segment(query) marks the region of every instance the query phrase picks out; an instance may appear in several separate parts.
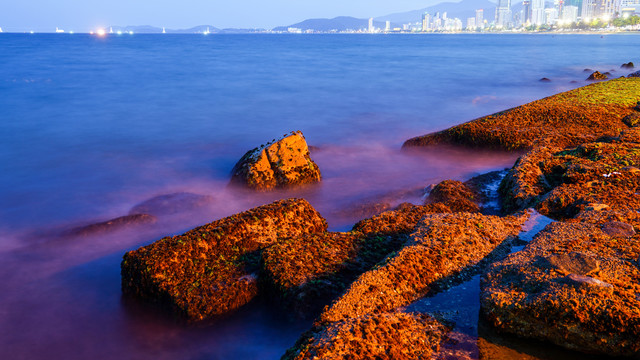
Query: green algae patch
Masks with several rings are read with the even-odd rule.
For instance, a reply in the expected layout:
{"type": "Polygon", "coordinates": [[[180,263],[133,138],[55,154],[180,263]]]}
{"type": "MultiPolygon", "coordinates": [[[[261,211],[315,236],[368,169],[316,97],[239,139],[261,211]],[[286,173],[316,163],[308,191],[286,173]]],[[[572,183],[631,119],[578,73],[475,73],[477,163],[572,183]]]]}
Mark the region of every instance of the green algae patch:
{"type": "Polygon", "coordinates": [[[149,245],[125,254],[121,265],[122,289],[124,294],[141,298],[168,308],[177,317],[192,321],[202,320],[226,313],[245,304],[255,297],[258,291],[257,278],[253,273],[257,271],[259,251],[281,239],[299,235],[326,231],[327,223],[309,203],[301,199],[286,199],[262,206],[201,226],[181,235],[161,239],[149,245]]]}
{"type": "Polygon", "coordinates": [[[508,110],[474,120],[439,132],[410,139],[405,142],[404,148],[443,144],[511,150],[528,149],[540,144],[547,144],[561,147],[576,146],[582,143],[595,141],[598,137],[615,136],[628,126],[621,121],[624,117],[634,112],[633,108],[640,99],[640,78],[621,78],[608,81],[596,83],[539,100],[508,110]]]}

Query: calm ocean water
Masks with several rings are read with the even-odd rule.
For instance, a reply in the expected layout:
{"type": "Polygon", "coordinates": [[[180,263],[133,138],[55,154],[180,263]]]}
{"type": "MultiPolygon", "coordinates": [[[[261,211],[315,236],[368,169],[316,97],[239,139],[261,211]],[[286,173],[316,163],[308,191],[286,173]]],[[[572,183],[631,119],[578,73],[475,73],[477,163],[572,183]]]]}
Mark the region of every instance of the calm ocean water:
{"type": "MultiPolygon", "coordinates": [[[[310,324],[284,322],[257,303],[210,328],[184,328],[119,297],[119,262],[124,252],[159,238],[285,196],[304,196],[328,218],[331,229],[347,230],[358,217],[340,210],[394,192],[417,189],[446,178],[464,179],[478,173],[512,165],[515,154],[437,150],[413,154],[398,150],[406,139],[585,84],[583,69],[616,70],[613,75],[626,75],[619,65],[636,59],[640,37],[631,35],[430,35],[426,36],[296,35],[147,35],[95,37],[86,35],[0,34],[0,244],[0,358],[129,358],[278,358],[310,324]],[[312,155],[323,172],[324,184],[301,190],[259,195],[238,193],[226,188],[231,167],[248,150],[292,130],[302,130],[310,144],[319,147],[312,155]],[[194,214],[167,216],[151,227],[104,236],[70,239],[53,235],[71,227],[124,215],[135,205],[154,196],[184,191],[213,196],[214,204],[194,214]],[[543,76],[553,80],[549,84],[537,81],[543,76]]],[[[419,194],[409,193],[402,199],[419,202],[419,194]]]]}

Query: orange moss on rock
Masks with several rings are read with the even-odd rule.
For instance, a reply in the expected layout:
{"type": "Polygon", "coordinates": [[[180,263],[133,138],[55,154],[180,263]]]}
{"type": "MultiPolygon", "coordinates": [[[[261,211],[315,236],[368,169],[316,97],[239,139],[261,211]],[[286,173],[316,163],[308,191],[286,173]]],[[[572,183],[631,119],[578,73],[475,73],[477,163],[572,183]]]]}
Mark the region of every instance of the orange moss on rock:
{"type": "Polygon", "coordinates": [[[441,203],[428,204],[423,206],[404,203],[394,210],[386,212],[368,219],[365,219],[355,224],[352,230],[366,234],[392,235],[403,234],[407,235],[413,231],[415,227],[422,218],[428,214],[437,213],[447,213],[452,212],[449,207],[441,203]]]}
{"type": "Polygon", "coordinates": [[[456,274],[466,267],[475,265],[490,253],[504,241],[518,234],[524,218],[502,218],[466,213],[455,214],[432,214],[425,217],[420,223],[403,249],[388,257],[385,262],[374,269],[365,273],[349,287],[345,293],[320,315],[320,323],[328,323],[344,320],[351,317],[390,311],[399,307],[407,305],[421,296],[427,293],[431,284],[446,277],[456,274]]]}
{"type": "Polygon", "coordinates": [[[438,352],[440,343],[447,328],[431,317],[420,314],[393,312],[395,313],[369,314],[336,322],[309,334],[299,343],[281,358],[290,360],[321,359],[428,359],[438,352]]]}
{"type": "Polygon", "coordinates": [[[263,282],[270,297],[292,312],[298,317],[305,318],[316,315],[323,307],[340,294],[359,276],[381,261],[390,253],[399,249],[407,240],[417,224],[425,215],[437,212],[451,212],[447,206],[440,204],[433,204],[422,206],[403,203],[398,209],[386,212],[372,218],[363,220],[354,226],[350,233],[319,233],[290,238],[270,247],[263,252],[261,265],[263,282]]]}
{"type": "Polygon", "coordinates": [[[630,237],[610,236],[606,231],[607,225],[582,222],[566,223],[553,223],[537,236],[525,249],[494,265],[482,281],[481,305],[483,313],[493,326],[503,331],[526,337],[550,341],[558,345],[574,350],[605,355],[640,355],[640,300],[640,269],[636,261],[640,252],[640,239],[637,235],[630,237]]]}
{"type": "Polygon", "coordinates": [[[623,78],[593,84],[552,96],[456,126],[439,132],[418,137],[407,140],[403,147],[427,146],[444,144],[494,148],[510,150],[533,148],[536,144],[548,144],[561,147],[576,146],[582,143],[591,142],[602,136],[614,136],[627,127],[621,119],[633,112],[633,107],[639,99],[640,89],[640,78],[623,78]]]}
{"type": "Polygon", "coordinates": [[[471,190],[467,185],[459,181],[449,180],[445,180],[436,185],[431,191],[426,201],[426,204],[441,203],[449,208],[454,212],[476,212],[480,211],[478,195],[471,190]]]}
{"type": "Polygon", "coordinates": [[[255,275],[260,250],[282,238],[311,233],[326,231],[327,223],[309,203],[301,199],[288,199],[255,208],[196,228],[182,235],[164,238],[149,245],[125,254],[121,265],[122,285],[123,292],[167,307],[176,315],[191,321],[202,320],[234,310],[251,300],[258,292],[257,279],[255,275]]]}
{"type": "Polygon", "coordinates": [[[311,159],[307,144],[302,132],[296,131],[277,140],[249,151],[239,160],[232,170],[232,183],[244,185],[254,190],[267,191],[276,188],[288,188],[320,181],[321,175],[319,168],[311,159]]]}

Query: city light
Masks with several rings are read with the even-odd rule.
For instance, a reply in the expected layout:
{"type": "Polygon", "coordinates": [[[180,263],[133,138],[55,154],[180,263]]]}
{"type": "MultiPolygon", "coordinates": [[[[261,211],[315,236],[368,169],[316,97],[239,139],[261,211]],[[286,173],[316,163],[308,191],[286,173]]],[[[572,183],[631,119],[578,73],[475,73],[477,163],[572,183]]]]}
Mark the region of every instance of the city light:
{"type": "Polygon", "coordinates": [[[105,36],[106,35],[106,31],[105,30],[101,28],[96,31],[96,35],[97,35],[101,37],[105,36]]]}

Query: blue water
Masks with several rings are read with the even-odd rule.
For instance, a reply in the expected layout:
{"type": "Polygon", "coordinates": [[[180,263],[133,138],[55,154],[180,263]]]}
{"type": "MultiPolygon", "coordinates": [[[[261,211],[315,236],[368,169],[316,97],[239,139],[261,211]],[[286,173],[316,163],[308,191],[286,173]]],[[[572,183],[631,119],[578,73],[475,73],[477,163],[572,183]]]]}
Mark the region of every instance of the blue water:
{"type": "MultiPolygon", "coordinates": [[[[259,305],[211,329],[192,329],[165,323],[143,309],[134,310],[120,301],[119,262],[123,253],[153,240],[285,196],[304,196],[328,218],[331,229],[346,230],[358,217],[346,215],[342,209],[393,192],[417,189],[446,178],[464,179],[475,174],[512,165],[515,154],[435,150],[414,154],[398,150],[406,139],[585,84],[584,67],[624,75],[618,65],[636,59],[640,36],[626,35],[397,35],[373,36],[351,35],[135,35],[98,37],[76,34],[0,34],[0,277],[0,358],[47,358],[47,348],[54,348],[62,358],[175,358],[276,357],[292,344],[307,323],[275,324],[259,305]],[[320,148],[311,155],[323,171],[323,184],[302,190],[256,195],[233,192],[226,187],[230,169],[244,152],[292,130],[302,130],[310,144],[320,148]],[[190,216],[165,218],[152,228],[85,239],[66,239],[52,236],[61,229],[128,214],[131,207],[155,195],[186,191],[214,196],[214,205],[190,216]],[[537,81],[543,76],[552,79],[551,84],[537,81]]],[[[398,201],[420,202],[419,194],[397,197],[398,201]]]]}

